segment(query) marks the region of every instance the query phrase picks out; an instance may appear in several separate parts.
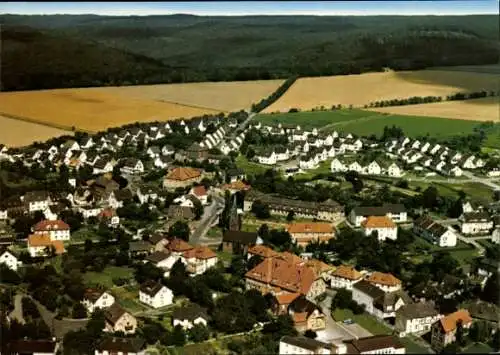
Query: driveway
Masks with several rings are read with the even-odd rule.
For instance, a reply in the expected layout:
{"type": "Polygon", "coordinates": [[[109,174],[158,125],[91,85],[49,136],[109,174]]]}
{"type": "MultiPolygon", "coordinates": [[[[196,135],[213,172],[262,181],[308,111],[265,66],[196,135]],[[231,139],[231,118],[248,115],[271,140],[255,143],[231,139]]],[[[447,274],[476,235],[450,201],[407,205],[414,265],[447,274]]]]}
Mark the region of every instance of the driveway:
{"type": "Polygon", "coordinates": [[[204,213],[196,229],[193,233],[190,238],[190,243],[194,245],[199,244],[213,244],[221,242],[210,238],[205,238],[205,236],[208,231],[213,225],[217,220],[218,217],[223,210],[224,206],[224,199],[216,194],[211,194],[212,199],[212,203],[204,208],[204,213]]]}
{"type": "Polygon", "coordinates": [[[348,340],[357,339],[362,337],[371,336],[372,334],[368,332],[363,328],[356,324],[346,325],[341,322],[337,322],[332,318],[330,309],[331,301],[335,294],[335,291],[331,290],[327,290],[327,297],[320,303],[318,305],[326,317],[326,329],[317,332],[317,340],[327,342],[348,340]]]}

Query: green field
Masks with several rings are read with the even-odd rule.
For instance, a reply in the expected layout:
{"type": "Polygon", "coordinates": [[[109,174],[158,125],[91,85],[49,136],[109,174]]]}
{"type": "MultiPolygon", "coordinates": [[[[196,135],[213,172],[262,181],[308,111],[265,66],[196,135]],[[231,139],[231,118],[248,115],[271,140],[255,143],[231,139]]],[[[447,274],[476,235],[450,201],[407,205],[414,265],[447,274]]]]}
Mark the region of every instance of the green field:
{"type": "Polygon", "coordinates": [[[392,334],[392,330],[372,316],[367,313],[365,313],[358,315],[354,315],[351,310],[347,309],[336,309],[332,314],[334,320],[338,321],[342,321],[346,319],[351,319],[369,332],[375,335],[392,334]]]}
{"type": "Polygon", "coordinates": [[[497,124],[497,128],[488,134],[487,137],[486,141],[484,142],[484,146],[487,147],[493,148],[500,149],[500,126],[498,125],[497,124]]]}
{"type": "Polygon", "coordinates": [[[320,128],[329,125],[335,125],[339,123],[345,123],[352,120],[365,119],[372,116],[381,116],[380,114],[359,110],[345,110],[306,112],[289,113],[267,114],[261,114],[255,117],[255,120],[261,122],[262,124],[275,125],[279,124],[296,125],[300,125],[302,129],[320,128]]]}
{"type": "Polygon", "coordinates": [[[245,171],[246,174],[260,174],[264,172],[269,169],[272,169],[272,166],[267,166],[252,162],[248,161],[248,160],[245,156],[241,155],[239,155],[236,159],[236,163],[237,167],[245,171]]]}
{"type": "Polygon", "coordinates": [[[107,266],[102,272],[88,272],[84,274],[84,281],[90,286],[97,284],[101,285],[107,288],[110,288],[114,286],[112,279],[115,278],[124,278],[131,279],[133,276],[133,269],[125,267],[107,266]]]}
{"type": "MultiPolygon", "coordinates": [[[[435,137],[447,137],[472,133],[474,127],[479,123],[475,121],[459,120],[442,118],[394,115],[390,115],[354,109],[354,110],[342,109],[344,110],[330,111],[304,112],[276,114],[262,114],[257,116],[256,119],[265,124],[271,124],[284,123],[288,124],[299,125],[304,129],[317,128],[321,127],[326,131],[331,131],[335,130],[347,133],[351,133],[362,136],[368,136],[372,134],[381,135],[385,126],[396,126],[401,127],[408,136],[413,137],[429,135],[435,137]]],[[[493,136],[489,144],[497,144],[493,136]]],[[[500,137],[497,142],[500,144],[500,137]]]]}

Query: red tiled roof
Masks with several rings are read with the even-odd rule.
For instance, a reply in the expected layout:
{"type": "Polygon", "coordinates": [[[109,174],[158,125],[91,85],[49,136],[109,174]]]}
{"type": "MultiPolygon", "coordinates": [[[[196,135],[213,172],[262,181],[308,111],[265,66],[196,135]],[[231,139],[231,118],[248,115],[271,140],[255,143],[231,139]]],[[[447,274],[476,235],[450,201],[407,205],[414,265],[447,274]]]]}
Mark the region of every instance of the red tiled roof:
{"type": "Polygon", "coordinates": [[[274,257],[280,255],[272,249],[266,246],[262,245],[254,245],[248,249],[248,254],[251,254],[260,256],[264,258],[274,257]]]}
{"type": "Polygon", "coordinates": [[[192,258],[201,259],[210,259],[216,257],[218,255],[209,248],[205,246],[197,246],[193,248],[184,252],[183,254],[184,258],[188,259],[192,258]]]}
{"type": "Polygon", "coordinates": [[[372,283],[385,285],[390,286],[396,286],[401,284],[401,281],[391,274],[390,273],[374,272],[367,278],[368,282],[372,283]]]}
{"type": "Polygon", "coordinates": [[[192,193],[196,196],[205,196],[207,195],[207,191],[205,187],[201,185],[202,186],[196,186],[192,188],[192,193]]]}
{"type": "Polygon", "coordinates": [[[287,229],[290,234],[299,233],[327,233],[331,234],[334,232],[334,228],[332,224],[328,223],[293,223],[288,225],[287,229]]]}
{"type": "Polygon", "coordinates": [[[336,276],[351,280],[356,280],[361,278],[362,276],[363,275],[354,268],[355,267],[342,265],[337,268],[333,274],[333,276],[336,276]]]}
{"type": "Polygon", "coordinates": [[[54,246],[56,254],[61,254],[65,252],[64,244],[61,240],[51,241],[50,236],[50,235],[44,233],[42,234],[33,234],[28,237],[28,247],[45,247],[54,246]]]}
{"type": "Polygon", "coordinates": [[[467,309],[461,309],[444,317],[440,319],[441,327],[442,325],[443,330],[447,333],[456,329],[456,326],[458,321],[462,321],[463,326],[464,325],[468,324],[473,321],[467,309]]]}
{"type": "Polygon", "coordinates": [[[389,217],[385,216],[368,216],[366,220],[362,222],[362,226],[365,228],[395,228],[396,226],[395,224],[389,217]]]}
{"type": "Polygon", "coordinates": [[[198,177],[202,174],[201,173],[198,169],[187,167],[178,167],[173,169],[167,174],[166,179],[173,180],[183,181],[193,179],[198,177]]]}
{"type": "Polygon", "coordinates": [[[167,247],[168,250],[175,252],[185,252],[185,251],[193,249],[193,246],[181,239],[174,239],[169,242],[169,243],[167,247]]]}
{"type": "Polygon", "coordinates": [[[39,222],[33,227],[34,232],[35,231],[49,231],[64,230],[68,230],[70,229],[69,225],[64,222],[61,220],[57,220],[53,221],[49,220],[43,220],[39,222]]]}

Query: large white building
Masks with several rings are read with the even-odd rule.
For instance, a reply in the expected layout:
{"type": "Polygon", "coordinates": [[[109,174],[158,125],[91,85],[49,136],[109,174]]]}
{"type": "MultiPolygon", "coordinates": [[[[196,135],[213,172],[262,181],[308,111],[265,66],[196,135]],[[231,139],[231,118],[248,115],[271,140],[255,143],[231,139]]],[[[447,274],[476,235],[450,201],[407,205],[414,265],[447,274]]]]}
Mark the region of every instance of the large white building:
{"type": "Polygon", "coordinates": [[[385,216],[370,216],[361,223],[362,229],[365,235],[368,236],[372,235],[372,233],[376,232],[379,241],[385,241],[386,239],[395,240],[397,239],[397,226],[389,217],[385,216]]]}
{"type": "Polygon", "coordinates": [[[484,212],[470,212],[468,213],[463,213],[459,219],[461,223],[461,232],[464,234],[488,234],[493,227],[493,222],[488,213],[484,212]]]}
{"type": "Polygon", "coordinates": [[[158,308],[173,304],[173,292],[165,286],[157,282],[153,281],[147,281],[141,285],[139,292],[139,300],[144,303],[154,308],[158,308]]]}
{"type": "Polygon", "coordinates": [[[48,234],[53,242],[55,240],[60,240],[65,241],[70,240],[70,226],[61,220],[43,220],[33,226],[33,230],[34,234],[48,234]]]}
{"type": "Polygon", "coordinates": [[[407,212],[403,204],[385,204],[381,206],[366,207],[368,206],[359,206],[352,209],[349,215],[349,221],[356,227],[360,227],[363,221],[370,216],[386,216],[390,218],[393,222],[398,223],[405,223],[407,220],[407,212]]]}
{"type": "Polygon", "coordinates": [[[416,334],[420,335],[431,330],[432,324],[439,320],[441,316],[437,311],[433,303],[418,302],[402,306],[396,313],[396,317],[395,326],[400,336],[405,336],[409,334],[416,334]]]}
{"type": "Polygon", "coordinates": [[[333,354],[406,354],[406,349],[398,339],[391,335],[377,335],[368,337],[346,341],[334,341],[330,343],[326,343],[303,336],[290,337],[292,336],[285,336],[280,339],[279,350],[279,355],[316,354],[326,355],[333,354]]]}
{"type": "Polygon", "coordinates": [[[352,266],[339,265],[331,275],[330,279],[332,288],[344,288],[348,290],[352,290],[353,284],[359,281],[363,278],[363,274],[359,272],[352,266]]]}

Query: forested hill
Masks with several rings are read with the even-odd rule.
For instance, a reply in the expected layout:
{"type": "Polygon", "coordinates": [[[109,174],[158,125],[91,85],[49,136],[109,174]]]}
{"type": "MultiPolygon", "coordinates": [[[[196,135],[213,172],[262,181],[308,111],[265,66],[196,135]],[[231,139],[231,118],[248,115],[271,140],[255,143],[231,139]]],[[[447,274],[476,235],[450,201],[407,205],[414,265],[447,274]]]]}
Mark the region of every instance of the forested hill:
{"type": "Polygon", "coordinates": [[[203,81],[249,80],[289,77],[293,75],[308,76],[344,74],[383,70],[384,66],[398,70],[417,69],[434,66],[464,65],[497,63],[499,59],[499,27],[497,15],[470,16],[431,16],[399,17],[395,16],[349,17],[281,16],[211,17],[184,15],[134,17],[116,17],[89,15],[52,15],[38,16],[0,15],[2,50],[1,73],[2,90],[22,90],[73,87],[203,81]]]}

